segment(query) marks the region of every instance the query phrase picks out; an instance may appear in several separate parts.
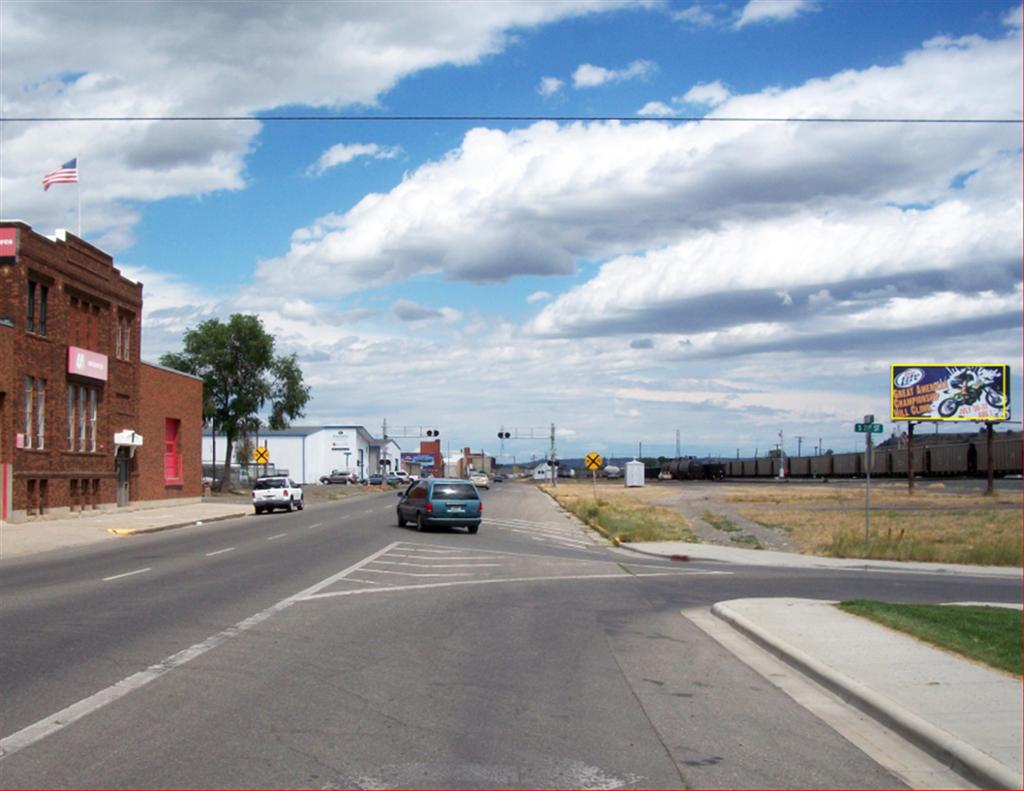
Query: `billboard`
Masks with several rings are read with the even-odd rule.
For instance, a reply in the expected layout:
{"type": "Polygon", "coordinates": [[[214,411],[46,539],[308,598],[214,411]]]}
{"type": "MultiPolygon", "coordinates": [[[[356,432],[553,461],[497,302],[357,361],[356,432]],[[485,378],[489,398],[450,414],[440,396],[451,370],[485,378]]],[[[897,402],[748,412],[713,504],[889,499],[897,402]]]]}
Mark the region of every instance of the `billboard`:
{"type": "Polygon", "coordinates": [[[1004,421],[1010,418],[1009,366],[1001,364],[892,364],[891,369],[891,419],[908,421],[1004,421]]]}

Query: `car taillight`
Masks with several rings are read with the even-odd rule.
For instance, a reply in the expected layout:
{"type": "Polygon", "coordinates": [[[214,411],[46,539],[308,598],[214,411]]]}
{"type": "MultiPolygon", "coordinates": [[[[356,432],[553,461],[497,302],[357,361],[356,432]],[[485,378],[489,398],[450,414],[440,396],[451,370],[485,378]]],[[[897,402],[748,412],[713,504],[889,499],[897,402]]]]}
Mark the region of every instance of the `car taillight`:
{"type": "Polygon", "coordinates": [[[256,499],[256,493],[254,490],[252,493],[252,498],[255,499],[256,499]]]}
{"type": "Polygon", "coordinates": [[[483,508],[483,503],[481,500],[478,504],[478,513],[482,514],[484,507],[483,508]]]}
{"type": "Polygon", "coordinates": [[[289,494],[288,490],[287,489],[283,490],[283,496],[288,496],[289,494]]]}
{"type": "Polygon", "coordinates": [[[433,503],[432,501],[428,501],[425,508],[426,512],[431,513],[433,512],[433,503]]]}

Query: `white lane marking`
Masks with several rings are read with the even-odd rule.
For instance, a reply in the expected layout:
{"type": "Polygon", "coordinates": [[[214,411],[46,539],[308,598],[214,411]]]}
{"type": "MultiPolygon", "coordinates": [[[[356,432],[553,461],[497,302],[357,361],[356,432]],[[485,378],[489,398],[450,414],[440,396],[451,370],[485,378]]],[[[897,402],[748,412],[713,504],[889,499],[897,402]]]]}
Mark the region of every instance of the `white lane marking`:
{"type": "Polygon", "coordinates": [[[394,542],[347,568],[204,640],[110,686],[0,740],[0,761],[13,754],[57,732],[93,712],[156,680],[172,670],[198,657],[228,640],[241,634],[296,603],[302,601],[360,569],[399,544],[394,542]]]}
{"type": "Polygon", "coordinates": [[[472,576],[470,572],[438,573],[434,574],[386,570],[368,568],[364,568],[363,571],[369,573],[392,574],[404,576],[423,577],[441,577],[472,576]]]}
{"type": "Polygon", "coordinates": [[[281,533],[283,534],[278,534],[267,538],[266,540],[269,541],[275,540],[286,536],[288,534],[286,533],[281,533]]]}
{"type": "Polygon", "coordinates": [[[349,577],[345,579],[347,581],[366,584],[373,585],[378,585],[383,584],[380,580],[367,580],[359,578],[353,577],[349,577]]]}
{"type": "Polygon", "coordinates": [[[152,569],[149,567],[141,569],[133,571],[111,576],[103,578],[102,581],[110,581],[150,571],[152,569]]]}
{"type": "Polygon", "coordinates": [[[308,526],[308,529],[314,529],[321,526],[323,524],[321,523],[316,523],[308,526]]]}
{"type": "Polygon", "coordinates": [[[452,556],[448,555],[439,557],[435,557],[411,554],[407,554],[398,552],[391,552],[388,557],[398,557],[407,558],[413,560],[492,560],[496,559],[493,555],[478,556],[452,556]]]}
{"type": "Polygon", "coordinates": [[[619,579],[626,580],[641,577],[678,576],[731,575],[735,572],[718,571],[656,572],[652,573],[630,574],[621,571],[617,573],[582,575],[527,577],[517,577],[414,584],[372,589],[356,589],[313,594],[306,597],[300,601],[310,601],[343,596],[434,588],[505,583],[570,580],[575,581],[594,579],[619,579]]]}
{"type": "Polygon", "coordinates": [[[423,568],[471,568],[498,567],[503,564],[498,563],[456,563],[452,564],[442,563],[416,563],[399,561],[381,560],[377,560],[376,564],[383,564],[423,568]]]}
{"type": "Polygon", "coordinates": [[[210,557],[232,551],[234,551],[235,547],[231,547],[208,553],[206,553],[206,557],[210,557]]]}

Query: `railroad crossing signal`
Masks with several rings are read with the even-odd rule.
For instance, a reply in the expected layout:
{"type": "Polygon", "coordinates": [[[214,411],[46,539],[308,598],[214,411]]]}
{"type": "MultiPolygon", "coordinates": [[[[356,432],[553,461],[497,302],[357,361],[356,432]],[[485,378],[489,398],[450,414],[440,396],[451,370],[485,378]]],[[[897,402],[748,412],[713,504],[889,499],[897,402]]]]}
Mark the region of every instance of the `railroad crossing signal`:
{"type": "Polygon", "coordinates": [[[603,464],[603,460],[600,454],[596,452],[592,452],[585,457],[584,464],[585,468],[589,471],[595,471],[601,469],[603,464]]]}
{"type": "Polygon", "coordinates": [[[256,447],[253,452],[253,461],[258,464],[267,464],[270,460],[270,456],[268,448],[264,447],[256,447]]]}

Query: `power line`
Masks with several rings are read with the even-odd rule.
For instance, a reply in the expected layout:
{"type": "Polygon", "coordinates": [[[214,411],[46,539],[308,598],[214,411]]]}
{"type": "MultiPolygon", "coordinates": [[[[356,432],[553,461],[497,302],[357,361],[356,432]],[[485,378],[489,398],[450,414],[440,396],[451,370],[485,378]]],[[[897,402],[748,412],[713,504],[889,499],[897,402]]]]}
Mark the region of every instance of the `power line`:
{"type": "Polygon", "coordinates": [[[836,117],[704,116],[667,116],[645,117],[632,116],[534,115],[272,115],[261,116],[241,115],[190,115],[186,116],[26,116],[0,117],[0,123],[143,122],[223,122],[242,121],[275,122],[536,122],[544,121],[565,122],[652,122],[677,124],[698,122],[719,123],[794,123],[817,124],[917,124],[960,125],[1023,124],[1024,118],[962,118],[836,117]]]}

